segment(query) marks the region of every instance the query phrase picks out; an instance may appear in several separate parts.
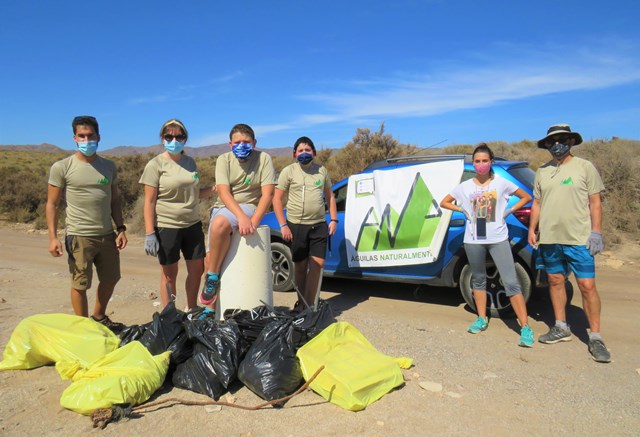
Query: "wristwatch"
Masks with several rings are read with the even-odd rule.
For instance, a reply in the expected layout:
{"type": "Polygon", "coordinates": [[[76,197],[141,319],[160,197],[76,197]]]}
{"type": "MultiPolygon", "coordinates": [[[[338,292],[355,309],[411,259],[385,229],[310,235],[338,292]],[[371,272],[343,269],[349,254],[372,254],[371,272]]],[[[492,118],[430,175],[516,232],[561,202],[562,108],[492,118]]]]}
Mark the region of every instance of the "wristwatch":
{"type": "Polygon", "coordinates": [[[124,232],[126,232],[126,228],[127,229],[125,225],[121,225],[116,227],[116,231],[118,234],[124,232]]]}
{"type": "Polygon", "coordinates": [[[337,219],[331,219],[330,222],[340,223],[339,222],[339,220],[337,219]]]}

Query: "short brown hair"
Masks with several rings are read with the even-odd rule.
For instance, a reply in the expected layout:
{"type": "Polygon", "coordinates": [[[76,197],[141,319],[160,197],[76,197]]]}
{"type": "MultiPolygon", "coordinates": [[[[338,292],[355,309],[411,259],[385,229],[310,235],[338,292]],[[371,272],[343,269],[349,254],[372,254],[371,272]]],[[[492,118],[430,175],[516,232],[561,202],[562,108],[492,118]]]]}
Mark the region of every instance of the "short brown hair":
{"type": "Polygon", "coordinates": [[[253,130],[249,125],[245,124],[236,124],[231,130],[229,134],[230,141],[234,133],[242,133],[248,135],[252,138],[253,141],[255,141],[255,134],[253,130]]]}

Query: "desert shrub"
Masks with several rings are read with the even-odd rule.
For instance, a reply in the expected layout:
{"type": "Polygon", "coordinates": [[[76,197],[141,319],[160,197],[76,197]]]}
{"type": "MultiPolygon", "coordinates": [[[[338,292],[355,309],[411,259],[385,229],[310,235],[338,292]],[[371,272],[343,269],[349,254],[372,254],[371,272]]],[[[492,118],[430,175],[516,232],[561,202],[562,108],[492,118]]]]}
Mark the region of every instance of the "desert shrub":
{"type": "Polygon", "coordinates": [[[637,240],[640,236],[640,157],[637,152],[637,141],[631,141],[619,139],[614,139],[610,141],[595,141],[587,142],[572,149],[573,153],[591,161],[598,170],[606,187],[602,197],[603,203],[603,229],[606,237],[610,243],[621,243],[628,239],[637,240]]]}
{"type": "Polygon", "coordinates": [[[391,135],[384,132],[384,123],[381,123],[379,130],[374,132],[367,128],[359,128],[350,142],[337,152],[329,157],[330,158],[325,164],[333,180],[337,181],[349,176],[362,170],[367,166],[376,161],[401,156],[412,155],[416,154],[418,150],[415,146],[407,145],[402,145],[395,139],[391,135]]]}

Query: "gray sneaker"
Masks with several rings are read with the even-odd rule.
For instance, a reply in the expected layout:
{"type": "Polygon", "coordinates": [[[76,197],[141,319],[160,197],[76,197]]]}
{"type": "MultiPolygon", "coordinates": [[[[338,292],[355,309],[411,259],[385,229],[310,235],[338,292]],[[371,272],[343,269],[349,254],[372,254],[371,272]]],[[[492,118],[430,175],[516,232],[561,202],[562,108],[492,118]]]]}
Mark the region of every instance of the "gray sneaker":
{"type": "Polygon", "coordinates": [[[553,326],[547,333],[540,336],[538,340],[542,343],[548,344],[552,344],[557,343],[563,341],[570,341],[572,336],[570,330],[565,330],[557,326],[553,326]]]}
{"type": "Polygon", "coordinates": [[[611,360],[611,356],[605,345],[602,340],[597,339],[595,340],[589,340],[588,349],[591,354],[593,359],[597,362],[605,363],[609,363],[611,360]]]}

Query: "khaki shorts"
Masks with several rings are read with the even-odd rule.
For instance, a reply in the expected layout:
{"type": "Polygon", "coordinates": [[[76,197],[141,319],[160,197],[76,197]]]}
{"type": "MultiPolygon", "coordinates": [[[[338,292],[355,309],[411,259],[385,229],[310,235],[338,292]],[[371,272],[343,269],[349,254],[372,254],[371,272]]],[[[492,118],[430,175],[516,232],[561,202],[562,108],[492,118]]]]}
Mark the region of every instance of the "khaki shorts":
{"type": "Polygon", "coordinates": [[[68,255],[69,270],[71,274],[72,287],[77,290],[86,290],[90,288],[92,283],[93,265],[95,264],[99,282],[113,283],[117,282],[121,277],[120,273],[119,252],[115,243],[116,237],[115,233],[111,233],[103,236],[80,236],[68,235],[65,239],[65,245],[68,255]]]}

